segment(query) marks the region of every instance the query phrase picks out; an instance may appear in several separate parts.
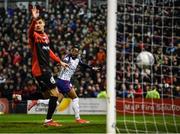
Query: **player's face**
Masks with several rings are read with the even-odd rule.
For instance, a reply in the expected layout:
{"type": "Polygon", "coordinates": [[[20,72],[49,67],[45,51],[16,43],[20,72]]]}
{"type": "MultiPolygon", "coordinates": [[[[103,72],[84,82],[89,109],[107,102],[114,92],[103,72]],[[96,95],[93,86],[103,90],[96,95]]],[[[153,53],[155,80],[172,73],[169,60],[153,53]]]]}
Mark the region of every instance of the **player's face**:
{"type": "Polygon", "coordinates": [[[44,31],[45,22],[41,19],[40,19],[36,21],[35,27],[35,31],[41,32],[45,32],[44,31]]]}
{"type": "Polygon", "coordinates": [[[77,49],[73,49],[71,54],[72,54],[73,59],[74,58],[78,58],[77,57],[79,53],[79,50],[77,49]]]}

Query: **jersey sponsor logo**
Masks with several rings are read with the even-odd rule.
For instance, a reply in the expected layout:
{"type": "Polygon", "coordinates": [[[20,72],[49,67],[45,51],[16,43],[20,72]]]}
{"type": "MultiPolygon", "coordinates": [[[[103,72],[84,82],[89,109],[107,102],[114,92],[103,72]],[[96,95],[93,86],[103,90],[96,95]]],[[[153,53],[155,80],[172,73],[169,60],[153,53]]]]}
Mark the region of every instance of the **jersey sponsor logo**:
{"type": "Polygon", "coordinates": [[[49,46],[43,46],[42,49],[45,50],[49,50],[50,49],[49,46]]]}

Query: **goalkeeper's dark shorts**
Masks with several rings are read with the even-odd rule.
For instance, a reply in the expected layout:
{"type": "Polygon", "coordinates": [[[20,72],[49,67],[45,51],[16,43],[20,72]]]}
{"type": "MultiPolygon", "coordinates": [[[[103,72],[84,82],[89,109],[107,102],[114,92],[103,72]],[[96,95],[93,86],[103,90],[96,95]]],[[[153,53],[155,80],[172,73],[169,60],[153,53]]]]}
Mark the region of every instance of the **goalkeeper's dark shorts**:
{"type": "Polygon", "coordinates": [[[41,76],[35,77],[38,83],[38,84],[40,91],[44,92],[48,90],[50,90],[56,88],[56,81],[55,81],[53,76],[50,72],[46,71],[47,72],[44,72],[41,76]]]}

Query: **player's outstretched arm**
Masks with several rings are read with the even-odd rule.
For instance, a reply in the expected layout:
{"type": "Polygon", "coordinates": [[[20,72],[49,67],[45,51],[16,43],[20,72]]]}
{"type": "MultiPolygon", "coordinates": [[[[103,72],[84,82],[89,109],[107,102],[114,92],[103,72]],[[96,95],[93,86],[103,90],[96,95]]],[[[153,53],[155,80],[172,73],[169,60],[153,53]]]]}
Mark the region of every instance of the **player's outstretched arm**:
{"type": "Polygon", "coordinates": [[[66,68],[70,66],[66,63],[62,61],[60,61],[60,65],[65,68],[66,68]]]}
{"type": "Polygon", "coordinates": [[[33,19],[37,19],[39,16],[39,10],[34,6],[31,11],[32,13],[32,15],[33,19]]]}
{"type": "Polygon", "coordinates": [[[60,58],[56,56],[52,50],[50,50],[50,58],[55,61],[59,63],[61,66],[67,68],[65,67],[69,67],[70,66],[66,63],[60,60],[60,58]]]}
{"type": "Polygon", "coordinates": [[[54,54],[54,53],[50,48],[50,53],[49,54],[51,59],[59,63],[60,63],[60,58],[54,54]]]}
{"type": "Polygon", "coordinates": [[[92,67],[92,70],[97,71],[101,70],[100,69],[99,67],[92,67]]]}
{"type": "Polygon", "coordinates": [[[87,64],[82,62],[81,60],[79,63],[79,65],[85,68],[87,68],[91,69],[95,71],[99,71],[101,69],[98,67],[93,67],[87,64]]]}
{"type": "Polygon", "coordinates": [[[36,20],[39,16],[39,10],[35,8],[37,7],[33,7],[31,11],[32,13],[32,21],[29,28],[28,35],[29,33],[29,38],[32,39],[34,31],[34,27],[35,27],[36,20]]]}

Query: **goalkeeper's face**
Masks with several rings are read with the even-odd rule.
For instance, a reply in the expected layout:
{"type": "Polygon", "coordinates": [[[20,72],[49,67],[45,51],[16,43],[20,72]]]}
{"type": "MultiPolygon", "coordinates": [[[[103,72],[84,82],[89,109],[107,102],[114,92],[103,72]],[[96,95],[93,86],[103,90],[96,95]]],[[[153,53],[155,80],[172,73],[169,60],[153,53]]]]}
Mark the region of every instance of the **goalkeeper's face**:
{"type": "Polygon", "coordinates": [[[77,58],[79,54],[79,50],[77,48],[73,48],[75,49],[72,49],[71,53],[73,58],[77,58]]]}
{"type": "Polygon", "coordinates": [[[35,31],[40,32],[44,32],[44,30],[45,22],[41,19],[40,19],[36,21],[35,27],[35,31]]]}

